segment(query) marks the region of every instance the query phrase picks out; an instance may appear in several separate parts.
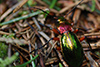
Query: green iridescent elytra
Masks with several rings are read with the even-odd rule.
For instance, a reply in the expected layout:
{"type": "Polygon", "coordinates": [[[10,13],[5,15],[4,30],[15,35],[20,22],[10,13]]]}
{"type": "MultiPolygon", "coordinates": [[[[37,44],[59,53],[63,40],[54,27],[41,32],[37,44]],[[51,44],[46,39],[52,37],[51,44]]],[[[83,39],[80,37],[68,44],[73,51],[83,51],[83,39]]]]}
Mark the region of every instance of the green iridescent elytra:
{"type": "Polygon", "coordinates": [[[67,62],[69,66],[74,67],[80,67],[82,65],[83,59],[83,54],[84,56],[83,51],[83,49],[81,44],[80,43],[80,42],[76,36],[73,32],[69,32],[69,31],[65,33],[64,32],[61,38],[61,48],[63,55],[65,61],[67,62]]]}

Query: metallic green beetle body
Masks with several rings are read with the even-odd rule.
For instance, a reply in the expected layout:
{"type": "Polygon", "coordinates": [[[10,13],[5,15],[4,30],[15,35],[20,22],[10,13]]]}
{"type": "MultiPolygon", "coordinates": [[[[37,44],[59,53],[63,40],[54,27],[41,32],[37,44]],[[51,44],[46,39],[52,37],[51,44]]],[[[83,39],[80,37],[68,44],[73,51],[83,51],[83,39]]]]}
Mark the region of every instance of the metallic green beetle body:
{"type": "Polygon", "coordinates": [[[83,55],[84,55],[82,47],[78,39],[74,33],[72,32],[66,31],[66,32],[62,34],[61,41],[61,49],[63,54],[64,60],[70,65],[68,66],[75,67],[80,67],[82,65],[83,59],[83,55]]]}
{"type": "MultiPolygon", "coordinates": [[[[63,17],[56,17],[55,19],[55,23],[57,26],[57,28],[60,34],[61,34],[61,38],[59,39],[61,39],[60,43],[62,52],[64,59],[70,67],[80,67],[82,65],[84,53],[83,52],[82,46],[81,46],[80,42],[74,33],[75,32],[71,32],[72,30],[72,25],[63,17]],[[57,23],[59,24],[56,24],[57,23]]],[[[51,16],[50,16],[51,18],[53,17],[51,16]]]]}

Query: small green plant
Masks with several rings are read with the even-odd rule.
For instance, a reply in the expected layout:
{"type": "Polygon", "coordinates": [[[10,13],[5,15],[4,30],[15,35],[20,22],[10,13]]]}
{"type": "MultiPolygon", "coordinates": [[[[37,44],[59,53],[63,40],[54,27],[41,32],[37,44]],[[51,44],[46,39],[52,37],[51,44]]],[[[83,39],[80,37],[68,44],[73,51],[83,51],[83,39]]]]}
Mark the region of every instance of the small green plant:
{"type": "MultiPolygon", "coordinates": [[[[17,65],[16,67],[24,67],[28,64],[35,60],[39,55],[36,55],[35,57],[25,63],[21,65],[17,65]]],[[[35,64],[34,65],[35,67],[35,64]]]]}
{"type": "Polygon", "coordinates": [[[5,58],[7,55],[7,50],[8,46],[6,45],[5,44],[5,43],[0,42],[0,58],[5,58]]]}
{"type": "MultiPolygon", "coordinates": [[[[7,50],[8,46],[6,45],[4,44],[6,43],[0,42],[0,58],[4,58],[7,57],[7,50]]],[[[14,37],[14,34],[9,34],[11,35],[6,36],[8,35],[3,35],[2,37],[10,38],[14,37]]]]}
{"type": "Polygon", "coordinates": [[[4,60],[0,58],[0,67],[5,67],[10,64],[15,60],[16,60],[19,54],[17,53],[16,53],[11,57],[10,58],[8,57],[4,60]]]}

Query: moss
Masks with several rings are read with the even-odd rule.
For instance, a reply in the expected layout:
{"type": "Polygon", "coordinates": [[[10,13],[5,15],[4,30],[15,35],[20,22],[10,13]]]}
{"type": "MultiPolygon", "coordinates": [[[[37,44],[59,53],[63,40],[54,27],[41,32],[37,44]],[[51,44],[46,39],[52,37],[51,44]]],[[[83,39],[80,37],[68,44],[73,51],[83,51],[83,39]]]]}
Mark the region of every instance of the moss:
{"type": "Polygon", "coordinates": [[[0,58],[5,58],[7,55],[7,47],[9,46],[5,45],[5,43],[0,42],[0,58]]]}

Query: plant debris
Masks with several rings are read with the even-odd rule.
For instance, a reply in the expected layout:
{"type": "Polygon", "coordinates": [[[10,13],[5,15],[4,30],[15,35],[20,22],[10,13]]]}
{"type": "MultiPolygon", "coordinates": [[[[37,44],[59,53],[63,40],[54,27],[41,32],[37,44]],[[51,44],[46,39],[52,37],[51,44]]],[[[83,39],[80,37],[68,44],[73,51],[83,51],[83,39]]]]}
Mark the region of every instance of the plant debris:
{"type": "Polygon", "coordinates": [[[12,0],[1,0],[0,3],[0,49],[3,49],[3,50],[0,51],[0,53],[4,53],[4,55],[0,56],[0,64],[5,64],[5,66],[3,67],[6,67],[6,65],[18,67],[20,66],[21,67],[27,66],[28,67],[62,67],[68,67],[68,65],[64,60],[61,50],[57,50],[58,47],[60,43],[60,41],[58,41],[52,40],[53,37],[57,37],[57,34],[56,34],[48,27],[53,28],[57,28],[57,25],[59,24],[54,24],[55,20],[54,20],[51,18],[45,19],[49,16],[46,14],[52,15],[50,14],[54,14],[54,16],[63,16],[69,23],[71,22],[75,23],[73,24],[73,28],[74,30],[79,28],[79,30],[76,34],[76,35],[79,39],[84,36],[88,37],[87,38],[87,39],[82,41],[81,43],[84,51],[84,59],[82,65],[82,67],[92,67],[90,66],[96,67],[100,67],[100,39],[100,27],[99,29],[100,21],[100,1],[98,0],[83,0],[74,10],[73,8],[82,0],[20,0],[13,0],[13,2],[10,1],[12,0]],[[12,60],[7,64],[1,62],[3,62],[9,58],[5,58],[7,57],[12,58],[12,60]],[[92,50],[90,49],[88,44],[87,41],[90,43],[92,50]],[[13,56],[17,53],[18,51],[19,55],[13,56]],[[7,55],[7,49],[8,51],[8,57],[7,55]]]}

